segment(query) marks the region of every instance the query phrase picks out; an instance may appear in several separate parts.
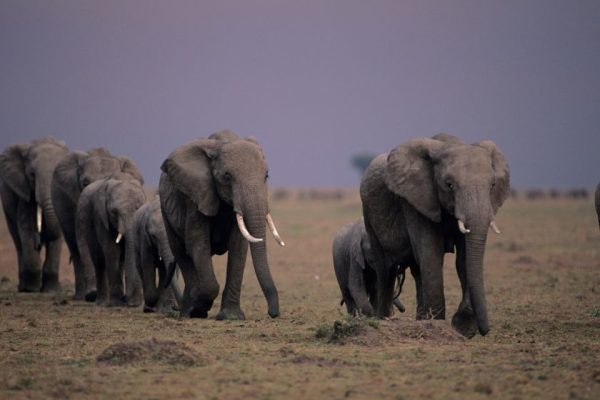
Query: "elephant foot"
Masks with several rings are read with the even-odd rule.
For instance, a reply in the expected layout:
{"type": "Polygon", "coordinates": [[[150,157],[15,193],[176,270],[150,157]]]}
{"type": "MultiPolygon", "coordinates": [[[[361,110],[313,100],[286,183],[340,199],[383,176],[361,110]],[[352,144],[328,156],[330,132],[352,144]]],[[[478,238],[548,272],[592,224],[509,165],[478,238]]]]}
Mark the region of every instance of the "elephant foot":
{"type": "Polygon", "coordinates": [[[57,292],[61,290],[61,287],[59,282],[58,275],[44,275],[42,279],[42,286],[41,291],[44,292],[57,292]]]}
{"type": "Polygon", "coordinates": [[[128,304],[126,296],[110,296],[108,302],[104,304],[109,307],[124,307],[128,304]]]}
{"type": "Polygon", "coordinates": [[[154,313],[158,310],[154,307],[148,306],[149,305],[144,305],[143,310],[144,313],[154,313]]]}
{"type": "MultiPolygon", "coordinates": [[[[97,292],[98,291],[94,290],[84,295],[82,300],[84,300],[87,302],[95,302],[97,298],[97,292]]],[[[75,296],[77,300],[79,300],[77,297],[77,295],[78,297],[77,292],[75,296]]]]}
{"type": "Polygon", "coordinates": [[[245,320],[245,315],[243,311],[238,307],[223,307],[219,312],[216,317],[216,320],[245,320]]]}
{"type": "Polygon", "coordinates": [[[19,283],[18,292],[27,292],[29,293],[34,292],[39,292],[41,288],[41,273],[24,273],[19,283]]]}
{"type": "Polygon", "coordinates": [[[405,311],[405,307],[397,297],[393,302],[394,306],[398,309],[399,312],[404,313],[405,311]]]}
{"type": "Polygon", "coordinates": [[[194,307],[187,312],[181,312],[181,315],[185,317],[194,318],[203,318],[203,319],[208,317],[208,312],[207,310],[194,307]]]}
{"type": "Polygon", "coordinates": [[[454,315],[452,319],[452,327],[458,332],[462,335],[470,339],[474,337],[478,331],[476,320],[473,311],[469,308],[460,308],[454,315]]]}
{"type": "Polygon", "coordinates": [[[176,301],[172,300],[171,301],[167,300],[168,301],[160,301],[157,307],[156,307],[158,312],[162,314],[169,315],[173,314],[175,312],[179,312],[180,308],[176,301]]]}
{"type": "Polygon", "coordinates": [[[367,317],[373,317],[375,314],[374,310],[370,304],[366,304],[368,305],[358,306],[356,307],[353,314],[357,315],[358,314],[367,317]]]}
{"type": "Polygon", "coordinates": [[[141,295],[137,296],[132,296],[134,297],[125,296],[124,299],[125,302],[128,307],[138,307],[143,303],[143,299],[141,295]]]}

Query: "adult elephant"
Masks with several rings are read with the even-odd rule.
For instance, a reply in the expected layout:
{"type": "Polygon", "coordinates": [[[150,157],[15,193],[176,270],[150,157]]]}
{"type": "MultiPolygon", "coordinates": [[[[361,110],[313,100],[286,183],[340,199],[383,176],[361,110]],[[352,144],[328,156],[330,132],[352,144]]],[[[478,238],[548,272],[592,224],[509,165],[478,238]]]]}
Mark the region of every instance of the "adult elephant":
{"type": "Polygon", "coordinates": [[[75,220],[78,202],[82,191],[90,184],[118,172],[124,173],[143,184],[143,179],[135,164],[130,158],[121,156],[114,156],[107,150],[103,148],[98,148],[87,151],[71,151],[61,159],[54,170],[51,187],[52,202],[66,243],[70,252],[75,278],[75,292],[74,299],[82,300],[87,296],[88,301],[94,301],[96,288],[95,278],[93,269],[85,270],[84,265],[92,266],[91,260],[83,263],[77,244],[75,225],[75,220]]]}
{"type": "Polygon", "coordinates": [[[17,252],[19,277],[18,290],[23,292],[50,291],[59,290],[59,268],[62,240],[59,224],[51,200],[50,189],[53,170],[61,158],[68,153],[68,149],[63,142],[51,137],[45,137],[28,143],[9,146],[0,156],[0,192],[7,224],[17,252]],[[42,268],[40,257],[41,246],[46,249],[42,268]]]}
{"type": "Polygon", "coordinates": [[[267,194],[268,167],[261,147],[254,138],[241,138],[231,131],[221,131],[205,139],[198,139],[181,146],[172,152],[162,165],[162,173],[159,186],[162,213],[171,249],[185,281],[181,312],[182,315],[205,318],[219,292],[219,285],[214,274],[211,255],[228,253],[226,285],[223,292],[221,306],[217,319],[244,319],[245,315],[240,307],[240,293],[249,241],[253,264],[257,277],[268,304],[268,313],[272,318],[279,315],[278,294],[270,273],[267,256],[265,237],[265,224],[268,224],[279,244],[283,245],[270,216],[267,194]]]}
{"type": "Polygon", "coordinates": [[[457,257],[456,266],[462,289],[462,300],[452,320],[453,327],[466,337],[472,337],[478,331],[484,336],[489,330],[483,275],[483,263],[487,232],[490,227],[499,233],[494,221],[495,214],[509,193],[509,169],[504,156],[492,141],[483,141],[469,146],[451,135],[440,134],[430,139],[417,139],[398,146],[389,153],[381,155],[374,159],[364,174],[360,188],[365,224],[374,254],[377,277],[377,314],[382,317],[390,316],[396,265],[409,265],[416,282],[417,298],[417,319],[434,318],[445,319],[445,304],[442,269],[444,253],[456,249],[457,257]]]}
{"type": "Polygon", "coordinates": [[[108,178],[92,183],[83,190],[78,203],[76,219],[77,242],[78,248],[82,256],[82,261],[91,260],[96,274],[97,289],[96,304],[100,305],[117,306],[125,305],[136,306],[140,305],[142,301],[141,281],[135,268],[132,241],[133,214],[145,203],[145,193],[138,179],[131,178],[129,174],[118,173],[108,178]],[[126,294],[123,289],[123,274],[125,276],[126,294]]]}

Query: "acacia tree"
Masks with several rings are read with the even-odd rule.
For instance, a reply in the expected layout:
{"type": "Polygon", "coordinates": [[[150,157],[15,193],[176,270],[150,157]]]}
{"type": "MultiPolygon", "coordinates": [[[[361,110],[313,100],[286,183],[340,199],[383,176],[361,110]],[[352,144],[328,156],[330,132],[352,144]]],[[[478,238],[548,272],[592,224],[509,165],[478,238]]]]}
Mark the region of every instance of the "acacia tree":
{"type": "Polygon", "coordinates": [[[362,175],[372,160],[375,156],[375,154],[367,152],[361,152],[363,153],[358,153],[352,156],[351,161],[352,166],[358,169],[359,173],[362,175]]]}

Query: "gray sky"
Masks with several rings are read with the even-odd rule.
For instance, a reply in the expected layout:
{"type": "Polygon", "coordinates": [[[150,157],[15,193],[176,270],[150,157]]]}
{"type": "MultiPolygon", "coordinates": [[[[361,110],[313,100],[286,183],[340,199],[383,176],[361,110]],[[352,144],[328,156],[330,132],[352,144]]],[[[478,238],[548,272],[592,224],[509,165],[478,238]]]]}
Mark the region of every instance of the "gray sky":
{"type": "Polygon", "coordinates": [[[156,1],[142,0],[62,1],[0,0],[0,148],[52,132],[72,148],[83,149],[104,145],[117,154],[128,154],[138,163],[148,183],[157,183],[160,163],[175,146],[225,127],[244,135],[255,135],[263,145],[270,165],[271,185],[353,186],[360,180],[348,159],[359,151],[384,152],[409,138],[429,136],[442,131],[456,134],[469,142],[492,138],[510,160],[513,186],[568,187],[595,185],[600,178],[600,1],[398,1],[322,0],[156,1]]]}

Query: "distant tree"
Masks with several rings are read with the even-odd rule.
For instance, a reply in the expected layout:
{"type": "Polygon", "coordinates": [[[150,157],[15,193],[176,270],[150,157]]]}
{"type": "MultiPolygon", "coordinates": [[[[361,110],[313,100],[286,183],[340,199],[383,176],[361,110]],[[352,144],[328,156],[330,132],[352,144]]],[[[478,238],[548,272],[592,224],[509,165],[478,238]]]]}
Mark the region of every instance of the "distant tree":
{"type": "Polygon", "coordinates": [[[373,158],[375,158],[375,154],[370,153],[366,152],[362,152],[364,153],[359,153],[352,156],[351,161],[352,166],[359,170],[359,174],[360,172],[361,176],[369,165],[373,158]]]}

